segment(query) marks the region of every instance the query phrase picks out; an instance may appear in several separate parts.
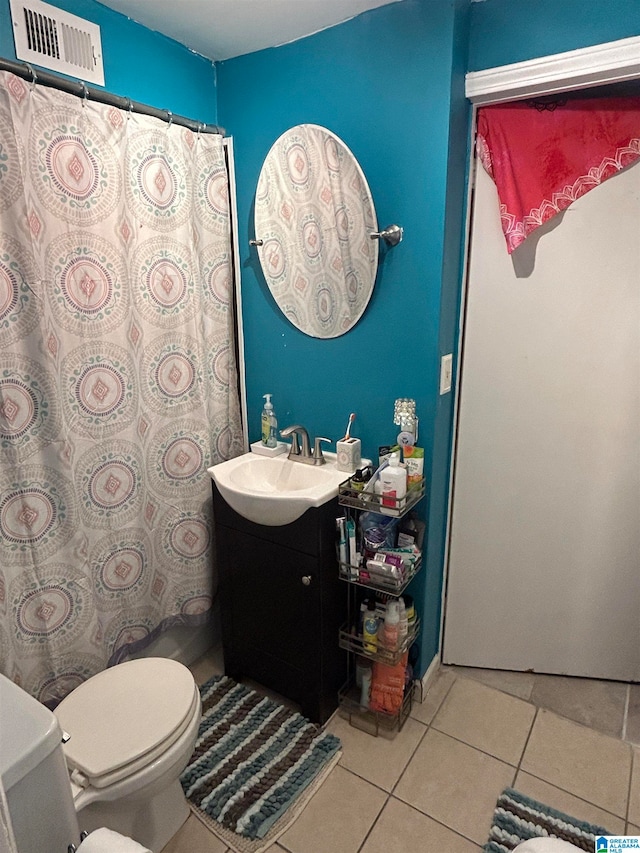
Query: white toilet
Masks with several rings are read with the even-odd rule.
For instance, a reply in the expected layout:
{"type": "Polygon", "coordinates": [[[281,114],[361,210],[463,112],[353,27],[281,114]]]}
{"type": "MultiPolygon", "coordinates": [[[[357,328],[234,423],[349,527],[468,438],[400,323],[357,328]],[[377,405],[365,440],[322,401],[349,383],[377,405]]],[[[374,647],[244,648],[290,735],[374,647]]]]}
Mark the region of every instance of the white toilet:
{"type": "Polygon", "coordinates": [[[79,844],[79,830],[92,831],[104,826],[134,840],[155,853],[159,853],[187,818],[190,810],[178,780],[193,752],[201,714],[200,693],[188,668],[170,659],[150,658],[126,662],[97,674],[75,689],[53,713],[4,676],[0,675],[1,736],[0,741],[0,781],[6,793],[9,814],[20,853],[66,853],[69,843],[79,844]],[[68,739],[61,748],[61,728],[68,739]]]}
{"type": "Polygon", "coordinates": [[[179,662],[164,658],[143,658],[122,663],[95,675],[79,686],[58,705],[54,712],[67,739],[63,746],[80,830],[90,831],[105,826],[135,840],[155,853],[159,853],[188,817],[189,809],[179,779],[193,752],[201,715],[201,702],[198,688],[189,669],[179,662]]]}

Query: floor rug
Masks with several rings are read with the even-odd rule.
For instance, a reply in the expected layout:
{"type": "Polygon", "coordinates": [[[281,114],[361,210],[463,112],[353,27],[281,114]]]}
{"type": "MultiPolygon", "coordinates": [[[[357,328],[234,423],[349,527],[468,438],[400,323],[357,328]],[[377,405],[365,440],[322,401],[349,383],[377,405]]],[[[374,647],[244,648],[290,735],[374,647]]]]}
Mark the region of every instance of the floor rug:
{"type": "Polygon", "coordinates": [[[181,777],[181,783],[194,814],[213,832],[238,853],[256,853],[267,848],[291,825],[340,757],[341,744],[336,736],[321,731],[300,714],[246,686],[239,684],[225,676],[215,676],[200,688],[202,703],[202,718],[193,756],[181,777]]]}
{"type": "Polygon", "coordinates": [[[559,838],[573,845],[579,849],[594,853],[596,836],[611,834],[605,828],[584,822],[558,811],[526,796],[511,788],[506,788],[498,798],[488,842],[483,849],[484,853],[506,853],[513,850],[519,843],[532,838],[545,837],[559,838]]]}

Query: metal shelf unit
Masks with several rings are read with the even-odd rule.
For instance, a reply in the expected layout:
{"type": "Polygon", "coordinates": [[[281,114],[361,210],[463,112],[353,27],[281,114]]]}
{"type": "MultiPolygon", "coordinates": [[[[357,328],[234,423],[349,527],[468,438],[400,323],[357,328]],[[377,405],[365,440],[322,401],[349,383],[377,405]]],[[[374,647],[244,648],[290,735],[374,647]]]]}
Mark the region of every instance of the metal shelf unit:
{"type": "MultiPolygon", "coordinates": [[[[361,636],[356,634],[356,590],[361,587],[391,598],[396,598],[402,594],[421,568],[422,562],[421,556],[411,565],[407,567],[401,579],[371,579],[362,565],[355,566],[339,562],[339,577],[348,584],[348,622],[341,627],[338,640],[339,646],[349,652],[351,661],[354,655],[390,666],[398,665],[419,634],[421,620],[417,617],[410,624],[407,636],[398,650],[390,650],[378,644],[375,652],[366,650],[361,636]]],[[[339,712],[348,719],[351,725],[376,736],[382,733],[393,733],[401,730],[410,713],[413,699],[413,685],[407,686],[400,709],[394,714],[361,706],[360,690],[355,683],[355,678],[350,674],[348,680],[339,692],[339,712]]],[[[339,486],[338,504],[359,512],[368,512],[400,518],[407,514],[425,495],[424,478],[419,484],[410,488],[403,499],[391,501],[373,493],[360,491],[351,487],[349,479],[339,486]]]]}

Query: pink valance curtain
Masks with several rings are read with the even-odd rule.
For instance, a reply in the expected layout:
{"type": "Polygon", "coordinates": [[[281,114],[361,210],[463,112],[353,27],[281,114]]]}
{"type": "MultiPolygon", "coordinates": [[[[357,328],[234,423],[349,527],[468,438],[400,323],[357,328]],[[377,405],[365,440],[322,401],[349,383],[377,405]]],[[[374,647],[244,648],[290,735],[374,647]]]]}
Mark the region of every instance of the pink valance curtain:
{"type": "Polygon", "coordinates": [[[579,99],[553,103],[516,102],[483,107],[478,111],[477,142],[478,156],[497,187],[502,225],[509,253],[513,252],[530,233],[589,191],[640,157],[640,97],[579,99]]]}
{"type": "Polygon", "coordinates": [[[228,179],[222,139],[32,84],[0,71],[0,671],[51,707],[83,680],[141,648],[172,625],[196,625],[208,619],[216,586],[212,554],[211,484],[206,467],[243,451],[235,346],[228,179]]]}

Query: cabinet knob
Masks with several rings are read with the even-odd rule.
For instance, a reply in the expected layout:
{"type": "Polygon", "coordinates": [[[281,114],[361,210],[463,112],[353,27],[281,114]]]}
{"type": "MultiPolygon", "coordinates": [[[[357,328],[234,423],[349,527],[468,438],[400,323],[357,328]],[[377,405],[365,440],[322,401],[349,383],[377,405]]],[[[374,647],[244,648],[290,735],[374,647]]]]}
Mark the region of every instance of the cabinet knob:
{"type": "Polygon", "coordinates": [[[312,580],[312,576],[311,575],[307,575],[302,577],[302,581],[303,585],[308,586],[310,586],[312,580]]]}

